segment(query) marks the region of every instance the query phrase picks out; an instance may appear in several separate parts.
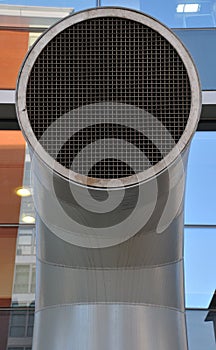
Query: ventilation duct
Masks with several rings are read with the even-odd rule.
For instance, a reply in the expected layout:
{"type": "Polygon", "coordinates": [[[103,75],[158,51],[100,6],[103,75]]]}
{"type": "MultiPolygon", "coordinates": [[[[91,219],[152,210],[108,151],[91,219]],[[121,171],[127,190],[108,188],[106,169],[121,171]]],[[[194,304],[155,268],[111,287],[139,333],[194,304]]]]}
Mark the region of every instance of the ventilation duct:
{"type": "Polygon", "coordinates": [[[187,344],[184,308],[183,237],[183,210],[186,166],[190,142],[197,125],[200,114],[200,87],[196,70],[188,53],[180,41],[170,30],[154,19],[141,13],[121,8],[98,8],[77,13],[62,20],[44,33],[27,54],[19,77],[17,91],[17,112],[21,128],[30,148],[32,159],[32,177],[36,212],[37,242],[37,272],[36,309],[33,350],[83,349],[92,350],[174,350],[187,350],[187,344]]]}

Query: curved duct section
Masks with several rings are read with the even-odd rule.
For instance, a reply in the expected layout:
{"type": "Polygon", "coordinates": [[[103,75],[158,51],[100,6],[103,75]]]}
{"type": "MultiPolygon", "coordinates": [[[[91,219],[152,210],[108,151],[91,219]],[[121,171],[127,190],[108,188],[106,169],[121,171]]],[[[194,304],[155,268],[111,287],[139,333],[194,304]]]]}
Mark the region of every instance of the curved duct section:
{"type": "Polygon", "coordinates": [[[196,70],[188,53],[180,41],[170,30],[154,19],[141,13],[121,8],[98,8],[77,13],[64,19],[46,31],[30,50],[21,69],[17,90],[17,112],[21,128],[26,138],[32,154],[32,177],[37,218],[37,279],[35,324],[33,350],[83,349],[92,350],[156,350],[187,350],[187,342],[184,309],[183,234],[183,213],[186,166],[190,142],[197,125],[200,114],[200,87],[196,70]]]}

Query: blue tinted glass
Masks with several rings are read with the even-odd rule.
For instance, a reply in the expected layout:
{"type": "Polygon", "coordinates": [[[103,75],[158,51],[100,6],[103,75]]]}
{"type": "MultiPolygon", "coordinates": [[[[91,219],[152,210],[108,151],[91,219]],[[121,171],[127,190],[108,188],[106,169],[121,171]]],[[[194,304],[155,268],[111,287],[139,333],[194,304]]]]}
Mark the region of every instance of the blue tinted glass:
{"type": "Polygon", "coordinates": [[[186,224],[216,224],[216,132],[197,132],[192,142],[189,158],[187,178],[186,195],[185,220],[186,224]]]}
{"type": "Polygon", "coordinates": [[[186,300],[186,307],[201,307],[205,308],[208,307],[213,295],[216,288],[216,256],[215,252],[216,242],[216,228],[185,228],[185,278],[186,300]]]}
{"type": "Polygon", "coordinates": [[[159,0],[152,0],[150,1],[140,0],[140,9],[144,12],[156,18],[168,26],[173,27],[182,27],[181,20],[181,18],[176,18],[177,14],[176,12],[176,8],[177,4],[176,1],[170,0],[161,1],[159,0]],[[179,25],[177,23],[180,21],[179,25]]]}
{"type": "Polygon", "coordinates": [[[175,0],[177,1],[169,0],[162,1],[160,0],[152,0],[150,1],[140,0],[140,4],[141,10],[152,15],[169,26],[173,28],[180,28],[184,27],[188,28],[193,27],[214,27],[216,19],[216,9],[215,0],[189,1],[175,0]]]}
{"type": "Polygon", "coordinates": [[[215,0],[194,0],[190,1],[180,0],[153,0],[149,1],[145,0],[102,0],[101,4],[105,6],[123,6],[135,9],[139,9],[144,12],[156,18],[170,27],[175,28],[189,28],[194,27],[198,28],[203,27],[216,27],[216,4],[215,0]]]}
{"type": "Polygon", "coordinates": [[[199,73],[202,90],[216,90],[216,71],[215,67],[216,45],[215,46],[216,38],[216,31],[209,28],[204,30],[202,29],[176,29],[173,31],[177,34],[189,51],[195,63],[199,73]],[[207,53],[204,56],[203,52],[207,53]]]}
{"type": "MultiPolygon", "coordinates": [[[[165,1],[157,0],[105,0],[101,0],[101,6],[121,6],[140,10],[158,19],[168,26],[174,28],[191,28],[216,27],[216,0],[193,0],[189,1],[181,0],[163,0],[165,1]]],[[[97,0],[75,0],[73,1],[65,0],[11,0],[2,0],[1,4],[19,5],[34,6],[66,7],[73,8],[77,11],[93,7],[95,7],[98,2],[97,0]]]]}
{"type": "Polygon", "coordinates": [[[117,6],[129,8],[134,9],[140,10],[140,0],[101,0],[101,5],[104,6],[117,6]]]}
{"type": "Polygon", "coordinates": [[[187,326],[188,340],[189,350],[215,350],[215,341],[214,326],[216,332],[216,312],[211,312],[211,316],[208,311],[194,310],[187,310],[186,314],[187,326]]]}

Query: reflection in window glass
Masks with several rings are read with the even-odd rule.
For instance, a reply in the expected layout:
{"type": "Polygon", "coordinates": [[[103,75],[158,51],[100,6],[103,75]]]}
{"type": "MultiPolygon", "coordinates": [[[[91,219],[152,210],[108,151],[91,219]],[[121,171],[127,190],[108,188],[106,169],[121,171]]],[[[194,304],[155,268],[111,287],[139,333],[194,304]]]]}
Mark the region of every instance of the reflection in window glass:
{"type": "Polygon", "coordinates": [[[25,327],[18,325],[16,326],[12,326],[10,329],[10,335],[11,337],[20,338],[24,337],[25,333],[25,327]]]}
{"type": "Polygon", "coordinates": [[[181,0],[153,0],[149,1],[143,0],[102,0],[101,3],[104,6],[121,6],[140,10],[154,17],[168,26],[172,28],[193,28],[212,27],[216,27],[216,1],[214,0],[189,1],[181,0]]]}
{"type": "Polygon", "coordinates": [[[128,8],[135,9],[139,10],[140,8],[140,0],[101,0],[101,5],[104,6],[117,6],[124,7],[128,8]]]}
{"type": "Polygon", "coordinates": [[[33,312],[29,314],[28,325],[27,331],[27,335],[28,337],[32,337],[33,335],[34,319],[34,314],[33,312]]]}
{"type": "Polygon", "coordinates": [[[25,234],[21,235],[20,235],[18,240],[18,244],[21,245],[26,245],[24,246],[28,245],[27,246],[32,244],[31,241],[32,238],[31,235],[25,234]]]}
{"type": "Polygon", "coordinates": [[[216,132],[196,132],[195,136],[192,142],[189,158],[187,178],[186,196],[185,219],[186,224],[216,224],[216,187],[215,183],[216,175],[216,132]]]}
{"type": "MultiPolygon", "coordinates": [[[[101,0],[101,6],[120,6],[140,10],[156,18],[171,28],[187,28],[194,27],[192,28],[215,27],[216,25],[216,0],[183,1],[179,0],[153,0],[149,1],[143,0],[101,0]]],[[[72,9],[76,12],[82,10],[95,7],[98,2],[97,0],[73,0],[72,2],[68,0],[55,0],[51,1],[47,0],[21,0],[10,0],[9,5],[15,5],[22,6],[22,10],[25,6],[38,6],[40,9],[45,8],[41,11],[47,11],[46,7],[59,8],[59,14],[53,14],[53,19],[49,18],[51,15],[51,9],[49,14],[45,16],[43,13],[41,15],[35,16],[35,20],[29,22],[35,26],[40,27],[40,22],[44,25],[49,26],[70,13],[72,9]],[[60,9],[63,9],[69,13],[61,13],[60,9]]],[[[8,0],[4,0],[0,2],[0,14],[7,14],[1,5],[5,5],[8,4],[8,0]]],[[[22,16],[18,15],[20,18],[24,16],[23,10],[22,11],[22,16]]],[[[7,23],[6,18],[1,23],[7,23]]],[[[19,17],[17,20],[17,24],[19,27],[19,17]]]]}
{"type": "Polygon", "coordinates": [[[208,307],[213,295],[216,288],[216,276],[215,272],[216,262],[216,256],[215,252],[216,242],[216,228],[187,228],[185,231],[185,277],[186,299],[186,307],[197,307],[206,308],[208,307]]]}
{"type": "Polygon", "coordinates": [[[34,223],[35,215],[34,205],[32,196],[31,181],[31,161],[28,147],[26,147],[25,163],[24,168],[23,187],[26,188],[30,189],[31,194],[30,196],[22,197],[21,203],[20,216],[20,220],[19,218],[20,223],[34,223]],[[32,221],[31,219],[27,220],[25,219],[27,218],[32,218],[32,221]]]}
{"type": "Polygon", "coordinates": [[[16,263],[14,274],[14,285],[12,299],[12,304],[18,306],[24,306],[32,304],[35,298],[36,271],[36,247],[35,226],[29,227],[25,227],[25,225],[20,225],[18,232],[17,243],[17,251],[15,265],[16,263]]]}
{"type": "Polygon", "coordinates": [[[195,27],[199,28],[204,27],[215,27],[216,23],[216,0],[187,1],[175,0],[177,1],[169,0],[162,1],[160,0],[152,0],[150,1],[140,0],[140,7],[142,11],[147,13],[164,23],[168,26],[172,28],[186,28],[195,27]]]}
{"type": "Polygon", "coordinates": [[[13,308],[15,309],[11,309],[10,316],[9,334],[8,339],[8,345],[7,350],[18,349],[31,350],[33,332],[34,318],[34,309],[28,308],[19,309],[13,308]]]}
{"type": "Polygon", "coordinates": [[[30,266],[28,265],[16,265],[15,278],[14,289],[14,293],[28,293],[29,279],[30,266]]]}
{"type": "Polygon", "coordinates": [[[30,292],[33,293],[35,293],[36,281],[36,266],[32,266],[32,270],[31,281],[31,288],[30,292]]]}
{"type": "MultiPolygon", "coordinates": [[[[187,310],[186,314],[188,338],[189,350],[215,350],[215,346],[216,344],[215,340],[214,327],[214,325],[216,330],[216,323],[210,322],[205,321],[208,314],[208,311],[194,310],[187,310]]],[[[216,311],[215,313],[215,322],[216,320],[216,311]]]]}
{"type": "MultiPolygon", "coordinates": [[[[20,226],[18,231],[17,246],[17,256],[34,255],[35,255],[36,246],[35,227],[29,228],[24,226],[20,226]]],[[[36,262],[34,258],[32,262],[36,262]]]]}
{"type": "Polygon", "coordinates": [[[30,347],[8,347],[8,350],[32,350],[32,348],[30,347]]]}
{"type": "MultiPolygon", "coordinates": [[[[215,339],[216,331],[216,313],[213,309],[212,311],[206,310],[199,310],[186,310],[186,314],[187,330],[188,338],[189,350],[215,350],[216,338],[215,339]],[[210,311],[212,316],[212,321],[208,322],[208,318],[210,311]]],[[[23,337],[11,337],[11,327],[10,329],[8,341],[8,346],[7,350],[31,350],[30,343],[32,342],[31,335],[30,327],[32,327],[34,323],[34,311],[30,310],[19,312],[26,315],[25,325],[23,325],[23,337]],[[27,343],[28,341],[28,346],[22,346],[27,343]]],[[[17,314],[17,311],[11,311],[11,322],[13,317],[13,316],[17,314]]],[[[19,327],[19,323],[15,323],[19,320],[16,317],[16,321],[12,322],[18,327],[19,327]]],[[[19,334],[18,328],[17,330],[13,330],[14,334],[19,334]]]]}
{"type": "Polygon", "coordinates": [[[189,28],[216,27],[216,1],[214,0],[189,1],[187,2],[179,0],[167,0],[163,1],[159,0],[153,0],[149,1],[143,0],[136,1],[138,0],[102,0],[102,6],[121,6],[140,10],[154,17],[168,26],[172,28],[189,28]]]}
{"type": "Polygon", "coordinates": [[[11,317],[11,325],[13,326],[17,325],[21,326],[25,326],[26,322],[26,314],[22,312],[17,311],[16,313],[15,311],[11,317]]]}
{"type": "MultiPolygon", "coordinates": [[[[12,301],[13,301],[13,305],[20,306],[26,306],[31,305],[35,298],[35,294],[36,276],[36,270],[35,263],[26,263],[25,265],[17,264],[16,263],[14,282],[13,296],[12,301]]],[[[27,260],[32,261],[31,257],[30,255],[30,260],[28,256],[27,260]]],[[[34,255],[34,259],[35,261],[35,257],[34,255]]]]}

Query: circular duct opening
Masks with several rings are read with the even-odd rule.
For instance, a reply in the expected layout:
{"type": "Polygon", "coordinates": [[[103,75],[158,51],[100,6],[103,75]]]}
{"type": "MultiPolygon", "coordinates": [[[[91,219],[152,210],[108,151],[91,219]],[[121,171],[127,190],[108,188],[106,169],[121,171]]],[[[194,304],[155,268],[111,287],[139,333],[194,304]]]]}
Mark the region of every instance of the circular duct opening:
{"type": "Polygon", "coordinates": [[[49,166],[51,158],[56,160],[55,169],[62,175],[83,183],[91,181],[94,185],[103,187],[103,180],[123,178],[126,185],[151,176],[151,167],[157,167],[156,171],[161,171],[166,166],[162,162],[168,157],[171,162],[176,156],[171,154],[177,143],[179,152],[185,147],[194,131],[199,115],[199,84],[195,68],[188,54],[180,42],[169,30],[152,18],[134,11],[106,8],[81,12],[65,19],[46,32],[29,53],[22,69],[18,86],[18,113],[22,127],[33,149],[39,141],[39,155],[49,166]],[[30,132],[26,130],[30,126],[30,132]]]}

